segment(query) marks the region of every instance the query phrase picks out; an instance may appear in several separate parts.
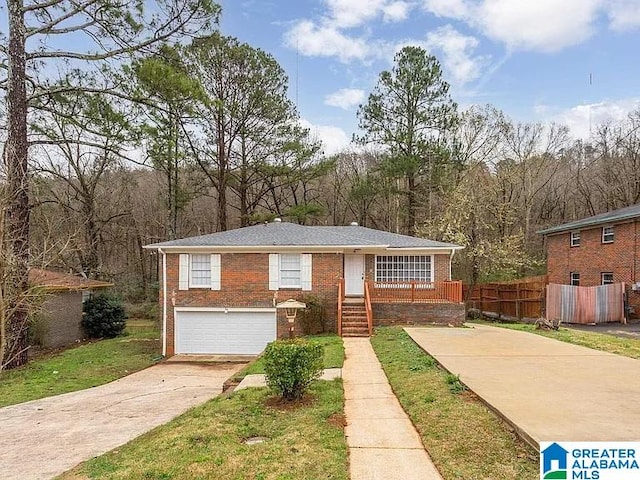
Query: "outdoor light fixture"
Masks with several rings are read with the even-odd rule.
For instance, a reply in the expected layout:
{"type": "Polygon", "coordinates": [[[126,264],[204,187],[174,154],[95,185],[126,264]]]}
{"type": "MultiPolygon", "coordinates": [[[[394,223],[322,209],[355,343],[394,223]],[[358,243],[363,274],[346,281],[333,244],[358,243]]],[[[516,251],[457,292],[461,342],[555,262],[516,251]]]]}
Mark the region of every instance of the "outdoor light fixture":
{"type": "Polygon", "coordinates": [[[305,309],[307,304],[300,302],[293,299],[289,299],[276,305],[276,309],[284,309],[287,320],[289,324],[289,338],[293,338],[294,328],[294,324],[298,309],[305,309]]]}

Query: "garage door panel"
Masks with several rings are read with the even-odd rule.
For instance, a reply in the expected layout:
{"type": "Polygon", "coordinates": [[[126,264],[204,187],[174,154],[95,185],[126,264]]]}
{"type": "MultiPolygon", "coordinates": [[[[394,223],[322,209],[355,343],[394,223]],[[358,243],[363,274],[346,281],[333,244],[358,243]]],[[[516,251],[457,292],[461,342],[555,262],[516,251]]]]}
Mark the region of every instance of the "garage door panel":
{"type": "Polygon", "coordinates": [[[177,311],[175,317],[176,321],[175,330],[175,353],[206,354],[241,354],[252,355],[260,353],[268,343],[276,339],[276,323],[274,311],[258,312],[239,312],[235,311],[226,313],[222,312],[200,311],[177,311]]]}

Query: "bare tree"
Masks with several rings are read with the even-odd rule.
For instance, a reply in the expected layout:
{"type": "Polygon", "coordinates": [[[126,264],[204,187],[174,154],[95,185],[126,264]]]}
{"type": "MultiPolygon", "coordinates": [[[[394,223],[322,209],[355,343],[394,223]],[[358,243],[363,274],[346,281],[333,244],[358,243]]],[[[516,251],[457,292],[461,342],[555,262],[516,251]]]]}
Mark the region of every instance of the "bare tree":
{"type": "MultiPolygon", "coordinates": [[[[108,61],[121,62],[134,53],[153,49],[155,45],[178,35],[192,35],[209,28],[217,19],[220,8],[209,0],[157,0],[151,4],[140,1],[129,2],[105,0],[55,0],[43,1],[7,0],[8,43],[0,33],[0,64],[8,75],[0,81],[0,85],[6,89],[8,130],[3,156],[7,181],[7,205],[5,216],[6,235],[4,247],[11,253],[7,285],[18,299],[28,288],[29,244],[29,219],[30,215],[28,169],[29,142],[27,121],[29,110],[37,104],[46,104],[46,99],[54,94],[101,90],[117,94],[117,85],[113,85],[107,76],[104,86],[93,83],[94,77],[82,73],[88,69],[99,71],[108,61]],[[46,76],[51,71],[62,72],[60,79],[52,79],[46,76]]],[[[26,363],[26,327],[27,309],[21,304],[10,306],[8,322],[9,333],[16,338],[15,347],[20,353],[8,352],[14,366],[26,363]]]]}

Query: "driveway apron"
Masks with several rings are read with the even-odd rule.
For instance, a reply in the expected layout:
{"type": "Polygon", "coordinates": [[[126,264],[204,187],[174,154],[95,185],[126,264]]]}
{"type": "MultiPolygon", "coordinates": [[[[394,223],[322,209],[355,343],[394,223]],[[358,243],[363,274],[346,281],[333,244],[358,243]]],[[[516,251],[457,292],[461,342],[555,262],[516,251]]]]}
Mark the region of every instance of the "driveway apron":
{"type": "Polygon", "coordinates": [[[7,407],[0,409],[0,477],[4,479],[47,479],[62,473],[83,461],[111,450],[219,394],[222,390],[223,382],[245,364],[221,364],[213,365],[184,363],[180,364],[159,364],[105,385],[7,407]]]}
{"type": "Polygon", "coordinates": [[[473,324],[470,328],[406,328],[407,333],[425,350],[450,372],[460,376],[461,381],[465,384],[518,430],[529,443],[536,447],[542,441],[640,441],[640,361],[555,340],[531,333],[473,324]]]}
{"type": "Polygon", "coordinates": [[[392,390],[370,343],[369,338],[355,338],[343,337],[346,357],[342,371],[345,399],[346,435],[350,459],[350,480],[441,480],[441,477],[427,453],[415,428],[400,405],[392,390]]]}

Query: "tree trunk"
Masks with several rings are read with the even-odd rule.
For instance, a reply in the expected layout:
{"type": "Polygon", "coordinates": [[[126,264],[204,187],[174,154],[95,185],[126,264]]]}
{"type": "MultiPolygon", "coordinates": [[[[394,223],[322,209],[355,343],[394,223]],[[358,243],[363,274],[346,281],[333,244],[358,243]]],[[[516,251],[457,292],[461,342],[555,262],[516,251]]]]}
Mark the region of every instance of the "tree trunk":
{"type": "Polygon", "coordinates": [[[408,190],[407,195],[408,199],[407,218],[406,234],[411,236],[415,235],[416,219],[417,217],[416,212],[417,208],[416,201],[416,191],[415,174],[409,174],[407,177],[407,184],[408,190]]]}
{"type": "Polygon", "coordinates": [[[8,118],[8,133],[4,152],[7,180],[7,205],[5,223],[7,229],[5,253],[8,257],[7,261],[8,275],[7,286],[10,292],[4,292],[7,302],[4,306],[9,310],[6,318],[7,348],[2,363],[8,368],[19,366],[27,363],[27,348],[28,307],[25,302],[28,288],[29,246],[29,217],[30,213],[28,179],[27,105],[26,82],[25,26],[22,0],[10,0],[7,2],[9,21],[8,65],[7,112],[8,118]]]}
{"type": "Polygon", "coordinates": [[[227,202],[226,198],[227,176],[227,160],[225,147],[223,111],[220,111],[217,123],[217,145],[218,167],[217,177],[218,185],[218,231],[226,231],[228,227],[227,222],[227,202]]]}

